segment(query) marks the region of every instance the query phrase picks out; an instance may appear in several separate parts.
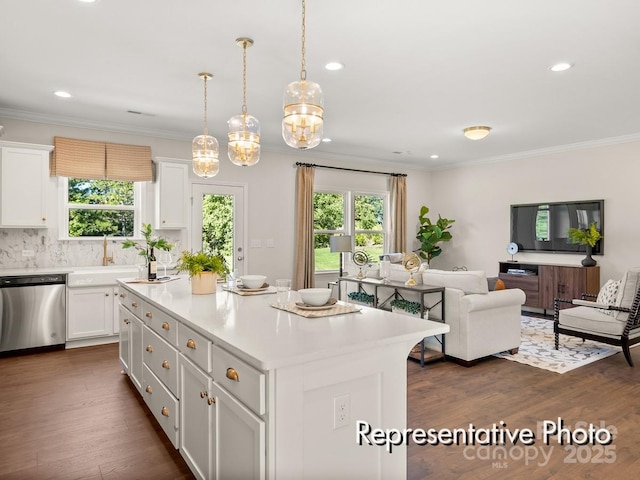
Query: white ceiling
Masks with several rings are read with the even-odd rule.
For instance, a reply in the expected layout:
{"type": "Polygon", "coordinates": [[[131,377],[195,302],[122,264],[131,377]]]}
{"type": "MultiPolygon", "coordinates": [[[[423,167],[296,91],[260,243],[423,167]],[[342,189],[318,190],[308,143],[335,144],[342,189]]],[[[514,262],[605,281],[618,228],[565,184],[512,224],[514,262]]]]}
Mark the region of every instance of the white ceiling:
{"type": "MultiPolygon", "coordinates": [[[[640,139],[640,2],[636,0],[307,0],[307,79],[319,83],[325,95],[325,135],[334,140],[302,153],[311,159],[357,157],[370,164],[383,163],[430,169],[564,149],[570,146],[640,139]],[[487,124],[494,129],[486,139],[475,142],[462,137],[463,127],[487,124]],[[562,60],[576,65],[568,71],[553,74],[548,67],[562,60]],[[342,61],[345,70],[333,73],[322,68],[327,61],[342,61]]],[[[203,91],[198,72],[209,71],[215,75],[209,83],[209,131],[219,139],[223,156],[226,149],[226,120],[242,110],[242,50],[235,44],[236,37],[249,36],[256,42],[248,51],[248,111],[261,121],[263,150],[290,151],[281,138],[282,95],[287,84],[300,79],[301,0],[99,0],[93,5],[74,0],[2,0],[0,11],[0,117],[43,121],[190,140],[203,131],[203,91]],[[55,90],[68,90],[74,97],[65,100],[52,95],[55,90]]]]}

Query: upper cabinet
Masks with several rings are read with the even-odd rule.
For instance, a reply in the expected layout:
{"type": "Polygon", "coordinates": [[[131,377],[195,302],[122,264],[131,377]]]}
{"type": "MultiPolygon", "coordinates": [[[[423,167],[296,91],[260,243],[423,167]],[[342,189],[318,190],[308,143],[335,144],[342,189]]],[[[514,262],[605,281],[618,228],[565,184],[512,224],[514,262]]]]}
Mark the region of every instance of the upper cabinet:
{"type": "Polygon", "coordinates": [[[187,163],[160,159],[157,159],[156,172],[155,197],[155,229],[182,229],[187,228],[188,175],[189,173],[189,167],[187,163]]]}
{"type": "Polygon", "coordinates": [[[0,142],[0,227],[7,228],[47,228],[49,220],[47,213],[47,189],[49,181],[49,158],[52,146],[25,144],[10,142],[0,142]]]}

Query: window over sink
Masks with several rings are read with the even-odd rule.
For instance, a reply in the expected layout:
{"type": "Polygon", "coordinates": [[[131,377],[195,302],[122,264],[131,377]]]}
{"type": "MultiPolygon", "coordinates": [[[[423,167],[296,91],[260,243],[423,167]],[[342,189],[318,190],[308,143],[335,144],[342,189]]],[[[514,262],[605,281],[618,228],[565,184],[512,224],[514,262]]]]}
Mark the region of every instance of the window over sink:
{"type": "Polygon", "coordinates": [[[114,238],[135,237],[141,226],[141,214],[142,182],[121,181],[113,180],[100,180],[59,177],[62,207],[61,216],[61,236],[68,238],[98,238],[107,237],[114,238]]]}

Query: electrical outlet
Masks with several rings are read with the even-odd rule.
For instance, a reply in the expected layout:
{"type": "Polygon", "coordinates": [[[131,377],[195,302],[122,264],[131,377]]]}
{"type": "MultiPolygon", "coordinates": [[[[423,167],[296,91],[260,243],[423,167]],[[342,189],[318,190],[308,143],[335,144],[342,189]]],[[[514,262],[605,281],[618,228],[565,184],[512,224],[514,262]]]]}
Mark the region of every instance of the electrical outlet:
{"type": "Polygon", "coordinates": [[[350,397],[349,393],[344,395],[333,397],[334,415],[334,429],[337,429],[341,427],[348,426],[350,422],[350,397]]]}
{"type": "Polygon", "coordinates": [[[22,250],[22,256],[25,257],[33,257],[34,255],[34,250],[22,250]]]}

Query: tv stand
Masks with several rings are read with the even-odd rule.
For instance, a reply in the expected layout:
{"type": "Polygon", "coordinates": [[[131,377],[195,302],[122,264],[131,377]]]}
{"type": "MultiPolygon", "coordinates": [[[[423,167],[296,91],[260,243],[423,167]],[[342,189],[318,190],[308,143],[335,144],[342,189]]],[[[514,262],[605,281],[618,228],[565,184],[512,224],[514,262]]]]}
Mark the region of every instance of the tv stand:
{"type": "MultiPolygon", "coordinates": [[[[599,266],[585,267],[578,265],[554,264],[528,262],[506,261],[499,263],[499,277],[505,284],[506,288],[520,288],[525,292],[526,296],[525,306],[543,309],[545,314],[547,310],[553,310],[554,297],[568,299],[581,298],[582,293],[597,294],[600,288],[600,271],[599,266]],[[516,270],[521,272],[514,273],[516,270]]],[[[572,306],[568,303],[564,308],[572,306]]]]}

